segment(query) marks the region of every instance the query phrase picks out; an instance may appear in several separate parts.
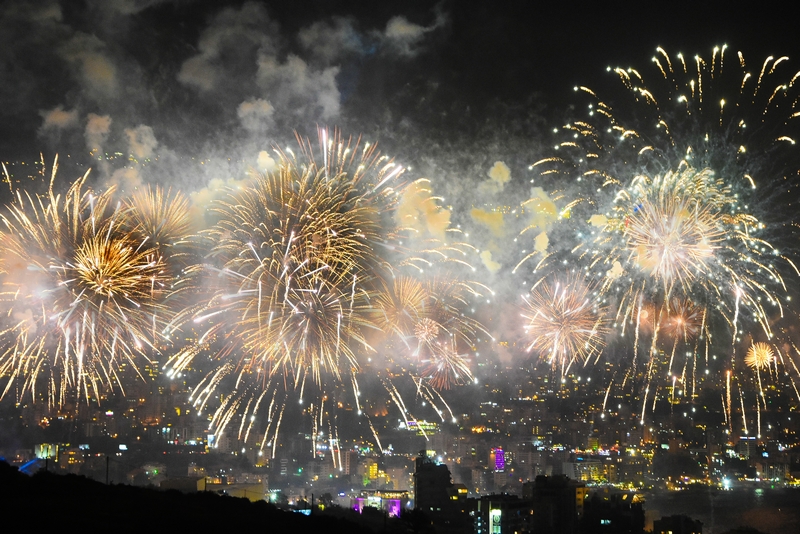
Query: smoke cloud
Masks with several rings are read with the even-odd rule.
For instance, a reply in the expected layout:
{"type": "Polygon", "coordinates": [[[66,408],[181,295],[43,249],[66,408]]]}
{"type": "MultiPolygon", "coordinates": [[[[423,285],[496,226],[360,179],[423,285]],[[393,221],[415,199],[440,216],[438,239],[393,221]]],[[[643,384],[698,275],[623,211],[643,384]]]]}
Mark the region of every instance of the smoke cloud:
{"type": "Polygon", "coordinates": [[[502,265],[492,259],[492,255],[491,251],[485,250],[480,253],[480,258],[483,264],[491,273],[495,273],[501,269],[502,265]]]}
{"type": "Polygon", "coordinates": [[[110,132],[110,128],[112,123],[112,118],[108,115],[98,115],[90,112],[87,117],[87,121],[84,134],[86,141],[86,146],[90,151],[97,150],[101,150],[107,139],[110,132]]]}
{"type": "Polygon", "coordinates": [[[506,232],[504,222],[504,217],[502,212],[494,211],[489,211],[479,208],[475,208],[469,213],[474,221],[485,227],[496,237],[503,237],[506,232]]]}
{"type": "Polygon", "coordinates": [[[41,128],[42,133],[51,130],[62,130],[72,128],[78,126],[78,114],[77,110],[72,110],[68,111],[64,110],[63,106],[59,106],[54,109],[47,111],[41,111],[40,114],[43,118],[43,122],[41,128]]]}
{"type": "Polygon", "coordinates": [[[429,235],[441,240],[445,240],[445,234],[450,225],[451,212],[438,206],[437,199],[431,195],[430,180],[422,179],[411,184],[405,189],[397,210],[398,223],[403,227],[414,230],[422,237],[429,235]]]}
{"type": "Polygon", "coordinates": [[[489,180],[481,184],[481,191],[486,194],[496,194],[502,191],[507,183],[511,180],[511,172],[508,166],[503,161],[497,161],[488,172],[489,180]]]}
{"type": "Polygon", "coordinates": [[[62,45],[59,51],[61,56],[68,62],[73,69],[75,75],[80,81],[89,96],[94,99],[108,98],[113,97],[118,88],[116,69],[110,58],[105,55],[104,50],[105,46],[103,42],[95,36],[79,32],[62,45]]]}

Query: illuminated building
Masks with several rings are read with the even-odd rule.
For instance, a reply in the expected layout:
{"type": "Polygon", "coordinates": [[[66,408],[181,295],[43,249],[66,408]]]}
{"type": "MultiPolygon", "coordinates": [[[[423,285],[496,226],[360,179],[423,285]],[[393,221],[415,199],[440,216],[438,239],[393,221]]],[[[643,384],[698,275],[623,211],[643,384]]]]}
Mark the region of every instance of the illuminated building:
{"type": "Polygon", "coordinates": [[[364,507],[372,507],[383,511],[387,513],[389,517],[399,517],[403,509],[410,507],[410,496],[408,491],[374,490],[376,491],[362,491],[356,496],[351,497],[351,508],[359,513],[363,512],[364,507]]]}
{"type": "Polygon", "coordinates": [[[756,437],[752,436],[741,436],[736,446],[736,451],[740,458],[746,459],[750,459],[756,455],[757,447],[757,442],[756,437]]]}
{"type": "Polygon", "coordinates": [[[34,447],[34,451],[35,457],[41,459],[52,458],[58,461],[58,455],[61,444],[41,443],[43,444],[36,444],[34,447]]]}
{"type": "Polygon", "coordinates": [[[79,447],[66,447],[61,452],[59,461],[69,472],[78,473],[84,461],[84,450],[79,447]]]}
{"type": "Polygon", "coordinates": [[[491,449],[489,460],[490,466],[496,472],[504,472],[505,468],[505,455],[504,450],[500,447],[491,449]]]}

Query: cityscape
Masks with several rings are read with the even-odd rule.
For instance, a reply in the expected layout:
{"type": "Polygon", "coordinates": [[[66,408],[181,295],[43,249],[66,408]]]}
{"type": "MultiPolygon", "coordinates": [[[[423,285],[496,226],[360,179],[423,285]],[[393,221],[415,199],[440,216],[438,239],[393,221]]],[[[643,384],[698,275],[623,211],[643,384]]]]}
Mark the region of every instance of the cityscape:
{"type": "MultiPolygon", "coordinates": [[[[291,509],[306,509],[312,500],[349,509],[380,508],[393,517],[413,507],[427,511],[440,530],[454,520],[458,533],[486,518],[487,505],[510,511],[531,506],[533,489],[543,476],[553,484],[563,481],[578,501],[600,494],[607,502],[629,497],[628,508],[610,507],[594,512],[617,523],[623,518],[634,532],[637,521],[651,529],[655,520],[649,502],[657,502],[665,517],[672,515],[662,496],[679,491],[696,501],[718,492],[789,491],[799,483],[796,423],[791,422],[793,411],[778,409],[762,413],[764,429],[760,437],[742,432],[731,436],[725,424],[723,406],[713,394],[692,399],[666,390],[643,426],[633,411],[630,397],[617,396],[608,402],[616,406],[602,415],[600,408],[606,392],[600,380],[570,376],[563,384],[551,381],[532,366],[514,368],[497,362],[486,374],[491,377],[485,384],[470,386],[485,391],[485,401],[457,415],[457,422],[421,421],[408,425],[389,414],[373,419],[386,449],[376,450],[368,428],[362,437],[332,443],[320,435],[315,447],[299,409],[297,428],[288,429],[274,458],[264,454],[257,440],[242,441],[234,434],[212,435],[208,419],[195,416],[186,380],[169,380],[155,371],[124,397],[105,398],[100,405],[69,405],[51,414],[44,403],[3,410],[3,426],[34,446],[11,449],[5,441],[4,458],[22,469],[48,469],[54,472],[80,474],[96,480],[146,486],[213,491],[254,500],[266,499],[291,509]],[[451,511],[441,519],[435,510],[456,502],[466,516],[451,511]],[[332,463],[332,444],[341,464],[332,463]]],[[[563,524],[536,527],[530,522],[508,528],[538,532],[563,531],[563,524]]],[[[705,386],[714,392],[724,390],[724,383],[705,386]]],[[[576,509],[572,528],[576,528],[582,512],[576,509]]]]}
{"type": "MultiPolygon", "coordinates": [[[[0,93],[0,456],[9,502],[27,503],[35,484],[73,483],[113,504],[122,488],[136,488],[136,499],[165,499],[198,510],[195,520],[213,524],[215,506],[239,507],[241,528],[262,517],[283,529],[465,533],[626,532],[795,533],[800,509],[800,337],[797,198],[800,163],[796,44],[777,31],[763,42],[707,41],[741,33],[741,14],[720,15],[693,51],[675,44],[686,35],[631,13],[603,13],[565,33],[542,20],[568,17],[563,7],[467,8],[451,1],[364,8],[347,2],[125,0],[77,3],[52,0],[0,7],[0,30],[10,37],[0,67],[9,83],[0,93]],[[639,51],[614,31],[603,47],[593,45],[593,29],[629,26],[639,51]]],[[[674,18],[694,29],[713,13],[702,7],[693,19],[674,18]]]]}

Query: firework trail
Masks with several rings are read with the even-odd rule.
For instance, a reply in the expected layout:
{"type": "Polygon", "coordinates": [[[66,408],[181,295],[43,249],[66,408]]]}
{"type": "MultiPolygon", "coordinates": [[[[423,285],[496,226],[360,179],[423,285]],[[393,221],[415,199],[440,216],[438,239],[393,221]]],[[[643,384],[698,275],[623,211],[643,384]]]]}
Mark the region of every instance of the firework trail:
{"type": "Polygon", "coordinates": [[[119,389],[124,392],[123,367],[136,374],[149,353],[155,352],[168,316],[164,302],[171,294],[172,280],[165,261],[155,247],[128,229],[129,211],[118,205],[112,208],[113,188],[101,193],[92,192],[86,185],[88,173],[73,183],[65,195],[54,191],[57,166],[56,159],[47,193],[38,196],[22,190],[15,190],[15,200],[2,211],[2,303],[5,312],[0,333],[0,375],[7,378],[2,396],[16,389],[18,398],[30,393],[35,401],[42,393],[37,387],[46,381],[46,395],[51,406],[63,404],[68,396],[98,399],[104,391],[119,389]]]}
{"type": "Polygon", "coordinates": [[[799,275],[787,250],[792,246],[784,206],[800,164],[793,136],[796,129],[797,74],[787,70],[787,58],[771,58],[750,71],[741,54],[732,58],[725,48],[714,50],[711,60],[668,55],[662,48],[652,60],[657,69],[652,77],[635,69],[608,69],[618,75],[624,90],[608,102],[586,86],[574,89],[589,98],[585,117],[568,123],[555,134],[569,136],[558,142],[556,156],[543,159],[530,166],[544,183],[555,180],[569,201],[569,216],[558,224],[563,247],[579,263],[583,277],[596,284],[615,310],[614,328],[621,334],[634,329],[634,366],[640,353],[645,362],[646,393],[654,376],[672,377],[677,354],[686,354],[680,381],[697,386],[694,371],[703,345],[706,366],[713,333],[713,350],[731,353],[728,365],[733,367],[742,332],[755,326],[772,338],[775,319],[789,314],[786,278],[799,275]],[[690,349],[675,353],[679,343],[690,349]],[[658,355],[672,352],[664,361],[658,355]]]}

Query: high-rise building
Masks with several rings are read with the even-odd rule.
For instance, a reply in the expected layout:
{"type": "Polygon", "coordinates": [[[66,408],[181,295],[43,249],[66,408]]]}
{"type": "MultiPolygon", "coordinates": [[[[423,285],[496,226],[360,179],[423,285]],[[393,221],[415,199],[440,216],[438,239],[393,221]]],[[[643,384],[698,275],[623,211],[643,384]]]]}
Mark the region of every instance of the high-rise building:
{"type": "Polygon", "coordinates": [[[345,475],[351,475],[356,473],[356,469],[358,464],[358,452],[350,450],[345,452],[342,457],[343,469],[345,475]]]}
{"type": "Polygon", "coordinates": [[[572,480],[565,476],[546,476],[540,475],[533,481],[523,485],[523,500],[532,501],[534,511],[533,518],[533,531],[539,534],[567,534],[577,532],[578,523],[583,513],[584,501],[588,492],[585,484],[572,480]]]}
{"type": "Polygon", "coordinates": [[[446,465],[437,463],[422,450],[416,460],[414,478],[414,507],[427,513],[432,512],[441,512],[449,507],[450,495],[453,485],[450,472],[446,465]]]}
{"type": "Polygon", "coordinates": [[[489,456],[489,460],[490,468],[497,472],[504,472],[506,463],[505,458],[505,453],[502,447],[495,447],[497,448],[492,448],[489,456]]]}
{"type": "Polygon", "coordinates": [[[437,532],[463,532],[469,528],[469,517],[466,512],[466,501],[468,490],[463,484],[453,484],[448,467],[444,464],[438,464],[425,451],[421,451],[415,462],[414,485],[414,506],[416,510],[420,510],[430,517],[436,528],[437,532]]]}
{"type": "Polygon", "coordinates": [[[755,456],[757,451],[757,441],[755,436],[741,436],[736,446],[736,451],[741,459],[749,459],[755,456]]]}

